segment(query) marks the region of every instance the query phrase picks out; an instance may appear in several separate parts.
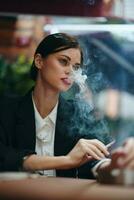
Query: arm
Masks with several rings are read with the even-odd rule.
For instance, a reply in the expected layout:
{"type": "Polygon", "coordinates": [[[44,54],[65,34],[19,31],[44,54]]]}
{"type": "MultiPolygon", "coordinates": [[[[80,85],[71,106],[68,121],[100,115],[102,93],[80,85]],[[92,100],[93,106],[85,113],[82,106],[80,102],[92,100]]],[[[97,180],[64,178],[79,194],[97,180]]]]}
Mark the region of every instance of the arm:
{"type": "MultiPolygon", "coordinates": [[[[48,169],[70,169],[81,165],[89,161],[90,160],[95,159],[99,160],[103,157],[108,154],[108,153],[104,144],[97,140],[92,140],[80,139],[71,151],[65,156],[54,156],[52,157],[48,156],[40,156],[36,155],[34,151],[22,149],[21,151],[13,148],[13,147],[12,143],[7,144],[7,140],[11,139],[7,134],[7,133],[2,125],[0,125],[0,170],[3,171],[17,171],[22,170],[22,168],[25,170],[32,171],[48,169]],[[27,159],[23,161],[23,157],[24,157],[27,156],[27,159]]],[[[10,136],[13,137],[12,134],[12,130],[10,136]]]]}
{"type": "Polygon", "coordinates": [[[29,155],[35,153],[34,151],[30,150],[16,150],[11,143],[11,139],[10,137],[12,137],[12,132],[9,138],[9,135],[8,137],[6,131],[4,130],[4,126],[3,128],[1,124],[0,126],[0,171],[19,171],[21,167],[23,159],[24,156],[29,155]]]}
{"type": "MultiPolygon", "coordinates": [[[[33,145],[31,145],[32,150],[23,148],[24,144],[20,146],[17,144],[16,135],[20,133],[19,131],[21,131],[21,138],[23,134],[24,131],[25,134],[25,127],[21,126],[21,123],[18,128],[16,132],[16,114],[18,110],[18,107],[15,102],[15,108],[11,103],[11,107],[7,106],[1,107],[2,112],[0,112],[0,162],[2,171],[17,171],[23,168],[26,170],[33,171],[40,169],[40,170],[45,169],[68,169],[73,168],[79,166],[88,161],[94,158],[98,160],[105,156],[108,152],[106,150],[105,145],[96,140],[86,140],[80,139],[78,142],[70,152],[66,155],[60,155],[56,157],[43,156],[41,157],[39,156],[34,152],[33,145]],[[28,156],[26,160],[22,160],[24,156],[28,156]],[[6,109],[7,107],[6,112],[5,111],[5,107],[6,109]],[[7,119],[8,116],[8,121],[7,119]]],[[[24,139],[25,137],[26,133],[25,135],[24,133],[24,139]]],[[[29,145],[26,146],[29,148],[29,145]]],[[[11,102],[10,100],[9,103],[11,102]]]]}
{"type": "Polygon", "coordinates": [[[80,139],[78,142],[70,152],[65,156],[51,156],[53,157],[48,156],[44,156],[32,155],[27,158],[23,163],[23,168],[26,170],[31,171],[49,169],[69,169],[80,166],[81,165],[89,161],[90,160],[94,159],[98,160],[102,159],[105,155],[108,155],[108,153],[104,144],[97,140],[92,140],[80,139]]]}

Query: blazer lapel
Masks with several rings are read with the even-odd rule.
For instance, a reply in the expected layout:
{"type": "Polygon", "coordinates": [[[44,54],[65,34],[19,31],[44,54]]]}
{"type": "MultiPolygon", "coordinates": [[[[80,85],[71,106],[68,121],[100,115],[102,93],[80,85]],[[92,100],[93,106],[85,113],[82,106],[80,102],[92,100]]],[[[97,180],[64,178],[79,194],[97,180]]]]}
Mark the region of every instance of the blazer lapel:
{"type": "Polygon", "coordinates": [[[32,101],[31,92],[29,93],[20,100],[22,101],[19,102],[17,114],[17,120],[16,133],[16,137],[17,139],[16,144],[18,144],[18,148],[35,150],[35,140],[36,142],[35,135],[35,121],[34,110],[32,101]]]}
{"type": "Polygon", "coordinates": [[[67,101],[61,97],[60,96],[59,103],[59,104],[57,112],[57,119],[56,124],[55,137],[54,148],[54,152],[56,156],[62,155],[66,155],[71,149],[73,146],[73,137],[69,135],[70,119],[71,113],[73,112],[71,106],[71,104],[67,101]]]}
{"type": "MultiPolygon", "coordinates": [[[[66,155],[74,146],[76,141],[75,140],[75,136],[74,138],[72,134],[70,134],[70,127],[72,112],[73,114],[72,104],[62,98],[60,98],[59,103],[57,114],[56,130],[55,133],[54,151],[55,156],[57,156],[66,155]]],[[[76,177],[76,169],[74,168],[75,169],[65,170],[56,170],[56,175],[62,177],[76,177]]]]}

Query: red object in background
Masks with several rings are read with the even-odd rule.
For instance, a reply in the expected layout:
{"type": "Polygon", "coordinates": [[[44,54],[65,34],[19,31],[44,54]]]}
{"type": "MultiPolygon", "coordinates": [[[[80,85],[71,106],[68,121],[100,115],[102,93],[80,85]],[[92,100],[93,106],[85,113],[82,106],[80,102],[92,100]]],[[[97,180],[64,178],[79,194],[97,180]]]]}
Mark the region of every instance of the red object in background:
{"type": "Polygon", "coordinates": [[[51,15],[55,15],[74,16],[98,16],[102,16],[103,4],[103,0],[37,0],[25,0],[21,1],[15,0],[1,0],[0,7],[0,12],[12,13],[16,13],[21,14],[19,13],[28,14],[36,14],[51,15]]]}
{"type": "Polygon", "coordinates": [[[33,38],[24,36],[22,37],[16,37],[14,43],[16,47],[26,47],[30,45],[32,40],[32,39],[33,38]]]}

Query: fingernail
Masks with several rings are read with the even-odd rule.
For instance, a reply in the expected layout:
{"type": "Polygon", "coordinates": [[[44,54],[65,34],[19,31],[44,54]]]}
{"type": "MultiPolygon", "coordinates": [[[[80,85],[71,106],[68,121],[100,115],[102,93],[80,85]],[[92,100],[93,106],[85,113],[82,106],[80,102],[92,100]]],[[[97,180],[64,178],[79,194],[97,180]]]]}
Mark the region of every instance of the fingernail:
{"type": "Polygon", "coordinates": [[[124,160],[121,158],[120,157],[117,161],[117,162],[119,166],[123,166],[124,164],[124,160]]]}

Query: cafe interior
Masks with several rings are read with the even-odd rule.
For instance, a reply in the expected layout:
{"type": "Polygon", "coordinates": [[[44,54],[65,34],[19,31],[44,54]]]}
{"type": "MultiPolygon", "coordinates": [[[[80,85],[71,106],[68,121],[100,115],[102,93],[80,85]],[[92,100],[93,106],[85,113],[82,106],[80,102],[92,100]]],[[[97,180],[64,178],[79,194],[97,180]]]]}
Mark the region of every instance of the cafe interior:
{"type": "MultiPolygon", "coordinates": [[[[123,146],[128,138],[134,138],[134,43],[134,1],[128,0],[69,0],[65,1],[61,0],[25,0],[21,1],[15,0],[1,0],[0,11],[0,96],[18,97],[23,95],[30,90],[34,83],[29,76],[35,49],[41,40],[43,38],[51,34],[63,32],[74,36],[78,39],[83,51],[83,56],[84,64],[82,75],[84,78],[84,83],[79,80],[80,77],[76,77],[76,84],[68,91],[62,94],[66,100],[70,100],[78,98],[78,91],[84,90],[80,93],[79,97],[96,110],[97,117],[104,118],[108,127],[112,141],[107,147],[111,155],[117,148],[123,146]]],[[[105,180],[101,182],[97,179],[87,179],[43,176],[37,173],[33,173],[25,171],[10,171],[0,172],[0,200],[8,199],[51,200],[134,200],[134,164],[132,168],[114,169],[104,174],[105,180]]],[[[134,152],[132,162],[134,163],[134,152]]]]}

